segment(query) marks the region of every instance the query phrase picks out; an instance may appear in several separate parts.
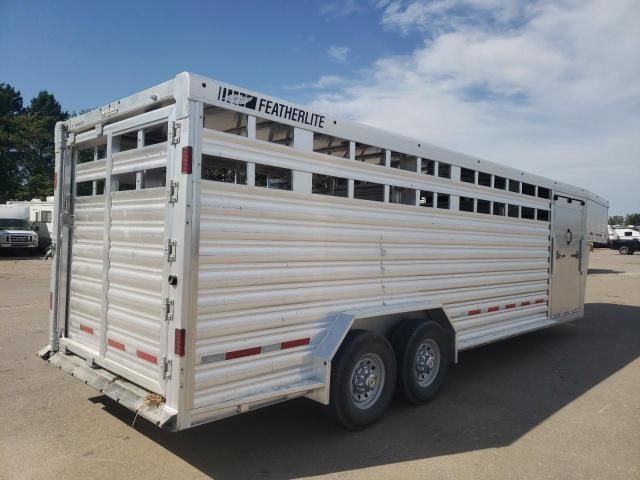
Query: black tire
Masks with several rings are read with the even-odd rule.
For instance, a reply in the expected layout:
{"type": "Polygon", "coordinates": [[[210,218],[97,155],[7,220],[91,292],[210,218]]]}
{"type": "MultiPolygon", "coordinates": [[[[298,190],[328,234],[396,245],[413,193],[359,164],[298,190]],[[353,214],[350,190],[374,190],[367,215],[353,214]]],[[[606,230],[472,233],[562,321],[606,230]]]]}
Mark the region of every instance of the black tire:
{"type": "Polygon", "coordinates": [[[445,332],[441,326],[436,322],[419,319],[410,319],[403,322],[396,331],[392,339],[392,344],[396,355],[398,366],[398,392],[409,402],[416,405],[425,404],[436,395],[446,378],[451,358],[451,349],[445,332]],[[419,349],[423,360],[422,365],[417,366],[417,360],[419,349]]]}
{"type": "Polygon", "coordinates": [[[628,255],[630,251],[630,249],[628,246],[624,245],[623,245],[619,247],[619,253],[622,255],[628,255]]]}
{"type": "Polygon", "coordinates": [[[345,427],[352,430],[359,430],[368,426],[379,420],[392,400],[397,379],[396,359],[392,347],[386,338],[375,333],[363,330],[354,330],[349,332],[335,356],[332,362],[330,388],[330,403],[327,408],[329,417],[333,418],[345,427]],[[360,375],[359,379],[378,380],[378,385],[373,386],[373,393],[371,397],[365,396],[368,392],[357,391],[371,387],[371,383],[362,382],[358,385],[354,384],[357,367],[360,373],[363,368],[369,369],[374,367],[366,377],[360,375]],[[375,368],[378,363],[383,367],[382,384],[380,384],[380,367],[376,373],[375,368]],[[367,358],[373,360],[373,364],[365,362],[367,358]],[[354,398],[359,395],[359,399],[354,398]]]}

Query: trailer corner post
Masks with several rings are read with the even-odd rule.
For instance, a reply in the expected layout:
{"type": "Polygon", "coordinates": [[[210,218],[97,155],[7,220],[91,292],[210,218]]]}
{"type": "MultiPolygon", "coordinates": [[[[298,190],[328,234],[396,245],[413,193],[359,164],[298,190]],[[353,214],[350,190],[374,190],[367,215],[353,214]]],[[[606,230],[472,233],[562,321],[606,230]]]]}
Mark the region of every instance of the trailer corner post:
{"type": "MultiPolygon", "coordinates": [[[[54,253],[52,259],[50,282],[49,303],[50,310],[49,315],[49,348],[51,352],[57,351],[59,347],[58,311],[59,278],[60,254],[61,245],[59,231],[60,227],[60,223],[57,215],[53,215],[52,222],[52,228],[53,236],[52,240],[54,253]]],[[[60,192],[61,174],[60,176],[63,154],[65,149],[64,138],[65,127],[63,122],[57,122],[55,126],[54,147],[54,153],[55,157],[53,186],[54,192],[54,212],[59,213],[61,210],[61,197],[60,192]]]]}
{"type": "Polygon", "coordinates": [[[177,114],[179,114],[181,102],[187,103],[187,117],[180,118],[180,140],[174,147],[171,177],[181,186],[177,202],[172,204],[171,223],[171,239],[176,242],[176,260],[169,262],[168,274],[178,279],[175,285],[167,284],[167,297],[173,299],[174,315],[167,323],[165,361],[165,366],[167,370],[166,397],[167,406],[178,412],[177,429],[189,424],[188,413],[189,395],[192,390],[189,386],[188,365],[195,365],[195,334],[197,311],[197,288],[199,237],[199,181],[201,174],[201,135],[203,112],[203,102],[177,98],[177,114]],[[175,332],[185,330],[185,351],[174,352],[175,332]],[[183,148],[191,149],[191,168],[188,172],[180,169],[183,148]]]}

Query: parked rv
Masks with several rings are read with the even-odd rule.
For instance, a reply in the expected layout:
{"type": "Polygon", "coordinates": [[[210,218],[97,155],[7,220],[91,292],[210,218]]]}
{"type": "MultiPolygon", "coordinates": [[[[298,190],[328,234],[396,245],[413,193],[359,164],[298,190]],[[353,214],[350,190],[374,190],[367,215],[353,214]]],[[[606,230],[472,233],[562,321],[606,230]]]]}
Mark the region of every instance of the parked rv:
{"type": "Polygon", "coordinates": [[[351,430],[366,427],[382,416],[396,389],[410,404],[426,404],[438,391],[459,351],[582,318],[590,242],[606,239],[608,201],[585,189],[328,115],[256,92],[185,72],[172,80],[56,125],[55,252],[52,268],[49,344],[38,353],[46,360],[161,427],[176,431],[301,396],[326,405],[334,418],[351,430]]]}
{"type": "MultiPolygon", "coordinates": [[[[31,226],[28,221],[22,218],[0,218],[0,248],[4,251],[11,251],[22,252],[20,251],[33,252],[38,250],[38,234],[31,230],[31,226]]],[[[1,210],[0,213],[8,213],[1,210]]]]}

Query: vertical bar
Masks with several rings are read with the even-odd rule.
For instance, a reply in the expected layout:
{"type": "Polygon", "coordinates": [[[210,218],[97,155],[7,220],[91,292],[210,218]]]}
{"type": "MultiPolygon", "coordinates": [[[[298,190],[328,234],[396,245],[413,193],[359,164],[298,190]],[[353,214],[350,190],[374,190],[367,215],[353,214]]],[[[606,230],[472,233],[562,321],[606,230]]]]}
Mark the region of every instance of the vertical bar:
{"type": "Polygon", "coordinates": [[[256,137],[256,117],[251,115],[249,115],[247,121],[247,137],[251,139],[255,139],[256,137]]]}
{"type": "Polygon", "coordinates": [[[385,150],[385,159],[384,164],[386,167],[390,167],[391,161],[391,151],[389,150],[385,150]]]}
{"type": "Polygon", "coordinates": [[[348,179],[348,198],[353,199],[354,197],[354,179],[348,179]]]}
{"type": "Polygon", "coordinates": [[[349,144],[349,159],[351,160],[355,160],[356,155],[355,148],[355,143],[354,141],[350,141],[349,144]]]}
{"type": "Polygon", "coordinates": [[[140,190],[144,188],[144,173],[147,171],[139,171],[137,172],[136,173],[136,190],[140,190]]]}
{"type": "Polygon", "coordinates": [[[385,184],[384,187],[384,203],[389,203],[390,190],[390,186],[385,184]]]}
{"type": "Polygon", "coordinates": [[[51,306],[51,310],[49,313],[49,347],[53,353],[58,350],[59,310],[59,294],[61,282],[61,270],[60,272],[62,249],[59,216],[62,210],[61,206],[62,192],[62,171],[64,160],[64,153],[66,150],[65,132],[62,122],[58,122],[55,127],[54,140],[55,157],[54,176],[56,185],[54,185],[54,205],[52,219],[52,228],[55,251],[52,259],[50,284],[51,306]]]}
{"type": "MultiPolygon", "coordinates": [[[[99,356],[103,358],[106,354],[107,338],[108,290],[109,292],[109,268],[111,215],[112,195],[114,184],[112,177],[113,160],[112,159],[113,154],[119,151],[120,143],[120,137],[114,137],[110,132],[107,136],[107,145],[105,175],[104,200],[104,213],[102,279],[102,300],[100,324],[99,356]]],[[[116,182],[116,187],[115,191],[117,191],[117,179],[116,182]]]]}
{"type": "Polygon", "coordinates": [[[252,187],[255,186],[255,163],[251,162],[247,162],[247,185],[252,187]]]}

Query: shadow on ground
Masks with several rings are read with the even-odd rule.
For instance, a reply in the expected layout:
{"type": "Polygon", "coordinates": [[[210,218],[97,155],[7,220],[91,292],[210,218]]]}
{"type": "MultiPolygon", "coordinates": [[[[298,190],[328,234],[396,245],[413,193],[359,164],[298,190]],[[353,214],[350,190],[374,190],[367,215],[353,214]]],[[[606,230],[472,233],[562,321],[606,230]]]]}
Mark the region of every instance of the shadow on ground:
{"type": "MultiPolygon", "coordinates": [[[[318,405],[303,398],[177,433],[164,432],[144,421],[136,421],[135,428],[185,461],[216,479],[268,478],[275,479],[317,475],[509,445],[569,403],[640,356],[640,307],[607,304],[587,304],[585,319],[461,353],[459,364],[451,369],[448,381],[436,399],[426,406],[410,407],[398,401],[393,404],[382,421],[366,431],[354,433],[342,430],[324,417],[318,405]]],[[[134,414],[103,396],[95,398],[109,412],[128,424],[132,424],[134,414]]]]}
{"type": "Polygon", "coordinates": [[[624,272],[616,270],[608,269],[593,269],[592,268],[588,269],[588,275],[608,274],[617,274],[624,273],[624,272]]]}
{"type": "Polygon", "coordinates": [[[0,261],[23,260],[27,260],[37,258],[44,258],[44,252],[40,251],[25,251],[13,249],[9,250],[2,249],[0,252],[0,261]]]}

